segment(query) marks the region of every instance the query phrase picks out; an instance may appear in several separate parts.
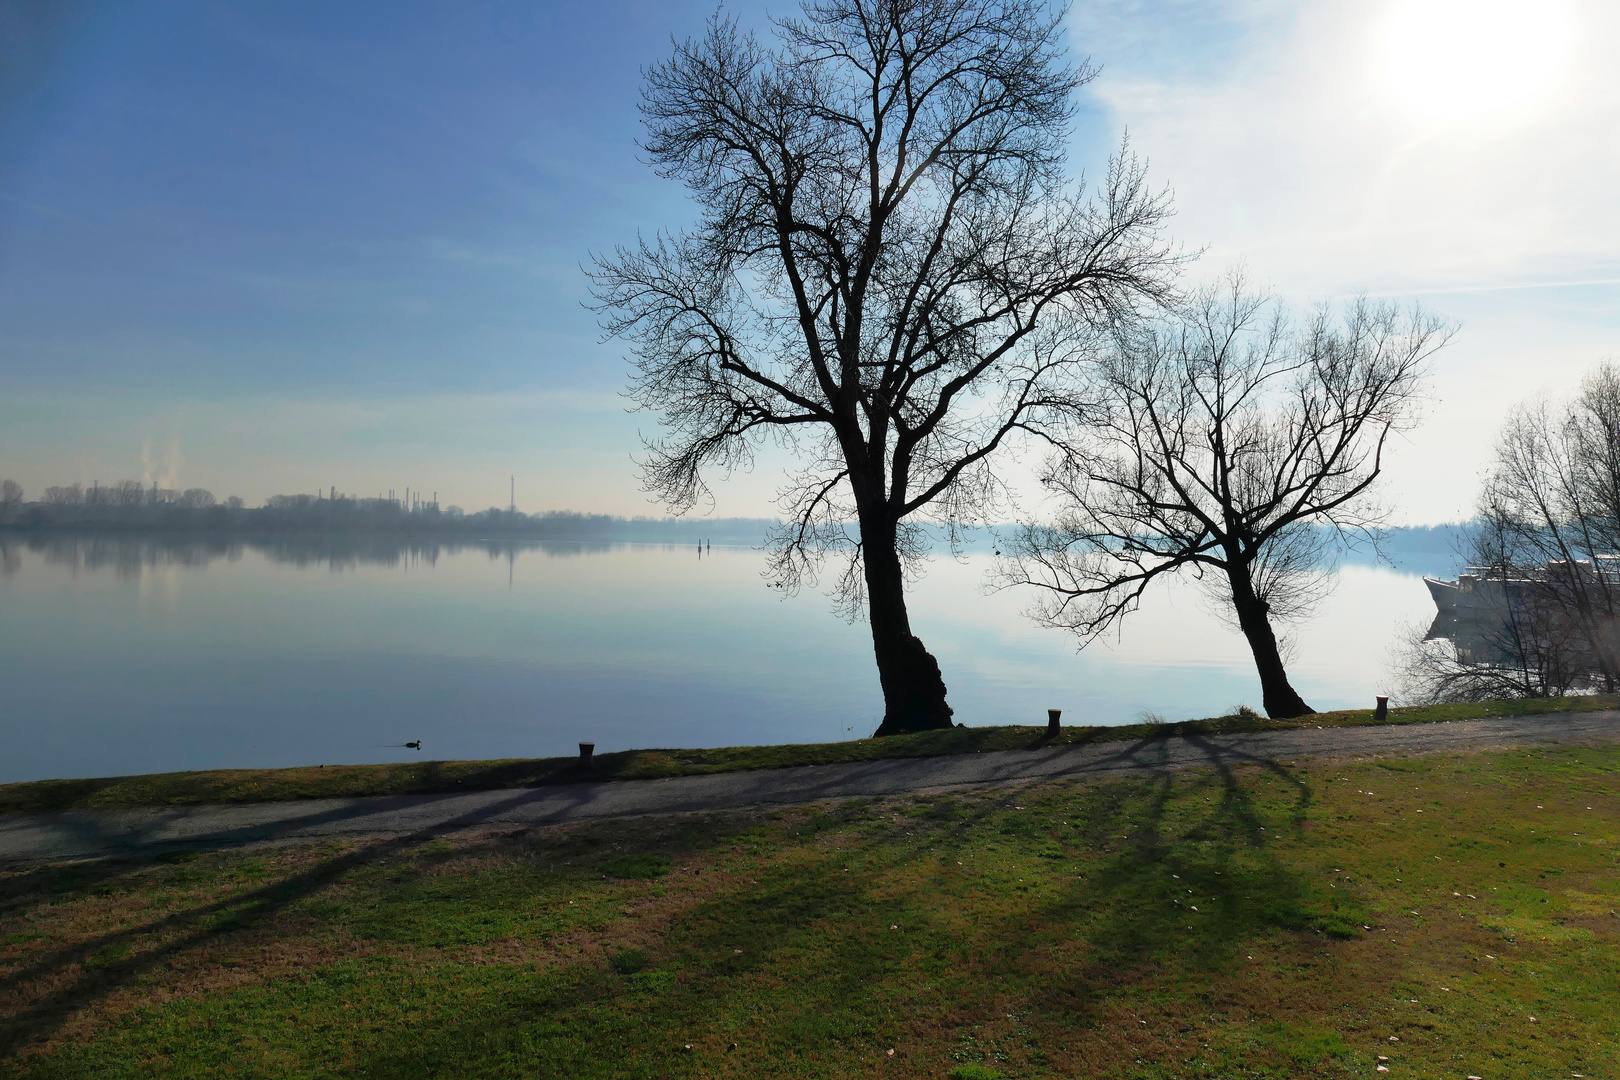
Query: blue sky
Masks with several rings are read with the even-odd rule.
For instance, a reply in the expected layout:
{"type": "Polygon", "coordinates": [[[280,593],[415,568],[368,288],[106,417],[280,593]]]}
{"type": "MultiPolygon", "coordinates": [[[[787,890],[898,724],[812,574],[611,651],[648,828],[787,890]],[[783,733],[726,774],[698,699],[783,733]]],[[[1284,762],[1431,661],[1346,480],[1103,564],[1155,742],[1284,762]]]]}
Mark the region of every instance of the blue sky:
{"type": "MultiPolygon", "coordinates": [[[[600,343],[578,268],[589,252],[688,219],[684,195],[637,160],[639,69],[700,28],[712,4],[592,2],[588,4],[49,3],[0,7],[0,399],[0,472],[26,485],[142,477],[259,499],[278,490],[422,488],[470,508],[505,502],[508,474],[517,473],[520,505],[656,513],[637,489],[630,457],[649,416],[625,413],[622,349],[600,343]]],[[[1392,489],[1409,521],[1443,520],[1465,514],[1490,436],[1506,407],[1537,391],[1563,392],[1620,341],[1620,82],[1603,59],[1616,43],[1616,17],[1597,1],[1533,6],[1457,0],[1233,3],[1077,3],[1071,21],[1076,49],[1105,66],[1086,96],[1073,147],[1076,166],[1095,168],[1125,131],[1178,198],[1177,236],[1206,253],[1195,275],[1243,261],[1255,277],[1301,305],[1365,292],[1422,301],[1465,326],[1439,367],[1429,423],[1400,451],[1392,489]],[[1491,65],[1515,48],[1512,79],[1491,65]]],[[[767,514],[776,472],[771,462],[719,490],[718,513],[767,514]]],[[[764,5],[735,5],[746,22],[759,22],[764,5]]]]}
{"type": "Polygon", "coordinates": [[[615,395],[623,373],[616,353],[599,347],[576,267],[589,247],[632,235],[643,221],[679,221],[682,198],[636,163],[638,66],[665,50],[671,30],[695,26],[703,15],[670,5],[240,4],[89,5],[67,13],[33,79],[11,91],[0,135],[0,333],[8,414],[0,459],[29,484],[151,472],[251,496],[334,483],[347,490],[437,486],[471,503],[493,501],[509,472],[551,469],[546,450],[617,476],[622,507],[634,431],[615,395]]]}

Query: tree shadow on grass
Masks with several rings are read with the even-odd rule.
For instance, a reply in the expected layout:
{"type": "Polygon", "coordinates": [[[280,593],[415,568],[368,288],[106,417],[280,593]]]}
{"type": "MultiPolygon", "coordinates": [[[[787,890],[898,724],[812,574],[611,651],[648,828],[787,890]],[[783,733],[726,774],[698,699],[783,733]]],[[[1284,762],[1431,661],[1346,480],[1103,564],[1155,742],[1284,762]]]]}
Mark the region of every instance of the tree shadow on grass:
{"type": "MultiPolygon", "coordinates": [[[[419,1023],[366,1032],[364,1052],[337,1069],[339,1075],[660,1075],[669,1072],[805,1075],[878,1049],[898,1031],[898,1017],[918,1005],[918,982],[1002,979],[1042,1011],[1081,1017],[1160,966],[1218,970],[1243,941],[1278,930],[1313,931],[1308,884],[1274,857],[1269,830],[1302,825],[1312,797],[1306,781],[1276,762],[1253,761],[1285,784],[1282,806],[1261,807],[1237,773],[1231,749],[1206,746],[1211,772],[1163,771],[1150,777],[937,801],[919,817],[932,826],[926,842],[898,851],[893,836],[854,835],[836,849],[801,848],[791,864],[773,866],[757,885],[713,896],[678,916],[654,951],[653,969],[620,977],[592,960],[543,971],[520,965],[435,963],[400,983],[399,1000],[420,1004],[419,1023]],[[930,936],[890,932],[890,919],[923,929],[937,896],[896,894],[886,871],[859,866],[870,856],[928,883],[951,848],[997,824],[1022,859],[1056,849],[1053,867],[1084,857],[1086,873],[1055,900],[964,901],[958,913],[973,914],[972,936],[991,943],[993,955],[979,955],[937,926],[930,936]],[[1035,962],[1039,950],[1072,941],[1078,933],[1087,944],[1078,965],[1054,973],[1035,962]],[[1057,836],[1019,824],[1048,806],[1072,823],[1057,836]],[[730,1041],[769,1041],[729,1051],[730,1041]],[[1010,813],[1009,797],[1031,808],[1010,813]]],[[[259,928],[295,901],[432,838],[421,834],[334,857],[290,879],[54,953],[7,979],[0,991],[65,973],[69,980],[0,1027],[0,1053],[8,1053],[53,1030],[74,1013],[231,927],[259,928]],[[104,948],[160,933],[174,940],[90,971],[71,969],[104,948]]],[[[170,1042],[198,1024],[209,1027],[204,1043],[230,1041],[235,995],[208,995],[167,1007],[160,1023],[170,1042]]],[[[283,980],[244,992],[267,1001],[269,1023],[324,1020],[283,980]]],[[[871,804],[853,802],[828,808],[796,828],[801,835],[878,820],[871,804]]],[[[354,979],[387,989],[402,975],[379,962],[354,968],[354,979]]],[[[689,836],[687,843],[714,851],[728,835],[721,827],[689,836]]],[[[349,1010],[351,1000],[334,990],[321,1008],[349,1010]]],[[[349,1014],[357,1029],[378,1020],[359,1007],[349,1014]]],[[[658,848],[649,831],[628,847],[658,848]]],[[[59,1063],[68,1070],[78,1051],[68,1050],[59,1063]]]]}
{"type": "MultiPolygon", "coordinates": [[[[1050,1015],[1080,1020],[1130,985],[1153,977],[1156,967],[1217,971],[1230,963],[1239,944],[1276,931],[1313,932],[1308,884],[1274,857],[1269,830],[1301,825],[1312,801],[1308,783],[1277,762],[1255,762],[1285,785],[1282,806],[1260,807],[1223,750],[1214,771],[1190,775],[1183,770],[1076,788],[1038,788],[977,798],[939,797],[917,817],[934,828],[910,850],[896,854],[893,833],[852,837],[838,849],[800,853],[798,864],[772,866],[755,887],[720,895],[683,914],[655,952],[667,984],[641,1004],[634,981],[579,974],[579,990],[552,999],[543,1015],[525,1014],[516,1000],[380,1050],[357,1075],[418,1076],[473,1047],[520,1046],[556,1076],[777,1075],[836,1074],[861,1061],[881,1061],[923,1010],[936,1022],[1001,1006],[1001,990],[1050,1015]],[[1078,809],[1070,846],[1094,855],[1085,875],[1061,899],[1024,904],[1011,892],[1017,871],[973,871],[945,886],[938,869],[955,861],[953,847],[993,828],[1024,860],[1052,842],[1042,832],[1013,827],[1047,803],[1078,809]],[[934,896],[893,891],[890,876],[912,871],[932,886],[1004,892],[966,897],[954,916],[968,918],[967,937],[954,941],[934,896]],[[1054,974],[1037,959],[1041,949],[1071,941],[1078,931],[1088,944],[1081,964],[1054,974]],[[963,990],[958,1003],[933,992],[953,987],[963,990]],[[890,859],[883,865],[863,866],[869,857],[890,859]]],[[[814,826],[824,830],[880,820],[883,803],[827,809],[814,826]]]]}
{"type": "MultiPolygon", "coordinates": [[[[1053,1016],[1082,1017],[1112,995],[1152,976],[1156,965],[1215,971],[1230,963],[1239,943],[1277,931],[1313,932],[1308,884],[1273,856],[1270,830],[1302,825],[1312,800],[1308,783],[1280,763],[1255,762],[1285,784],[1282,806],[1260,807],[1224,751],[1209,749],[1221,763],[1209,774],[1176,772],[1071,788],[999,792],[993,797],[937,797],[916,817],[933,827],[911,850],[896,854],[894,832],[849,836],[848,843],[763,872],[757,886],[710,899],[681,917],[657,948],[657,971],[670,981],[644,1004],[637,1004],[637,983],[603,974],[581,998],[557,997],[542,1018],[501,1007],[404,1041],[370,1059],[362,1075],[428,1075],[427,1063],[454,1059],[460,1047],[522,1045],[557,1076],[807,1075],[847,1071],[856,1061],[881,1061],[922,1010],[938,1021],[961,1008],[991,1010],[999,987],[1053,1016]],[[956,862],[954,848],[994,828],[1025,860],[1051,840],[1010,826],[1050,801],[1084,808],[1071,844],[1100,857],[1062,899],[1028,905],[984,895],[963,899],[972,939],[953,940],[934,907],[939,896],[896,893],[889,875],[920,871],[915,880],[940,886],[939,867],[956,862]],[[1088,943],[1083,963],[1054,975],[1036,957],[1042,948],[1071,940],[1078,931],[1088,943]],[[934,992],[965,983],[959,1004],[934,992]],[[888,857],[887,865],[863,866],[868,857],[888,857]]],[[[879,822],[885,803],[822,810],[805,831],[879,822]]],[[[1012,890],[1015,870],[999,885],[989,867],[949,887],[1012,890]]]]}
{"type": "MultiPolygon", "coordinates": [[[[319,965],[301,973],[222,993],[205,993],[171,1002],[159,1013],[125,1021],[87,1045],[68,1045],[43,1058],[22,1062],[28,1076],[106,1076],[109,1063],[158,1057],[182,1072],[221,1056],[227,1047],[259,1045],[284,1020],[300,1029],[285,1040],[299,1050],[330,1054],[320,1065],[344,1076],[527,1075],[534,1051],[558,1060],[600,1061],[607,1016],[590,1020],[588,1038],[582,1037],[578,1011],[632,987],[651,994],[658,973],[622,978],[589,961],[541,968],[519,963],[469,964],[450,960],[403,966],[382,955],[319,965]],[[343,1065],[350,1041],[372,1046],[356,1065],[343,1065]],[[389,1022],[380,1015],[401,1009],[427,1024],[389,1022]],[[337,1034],[304,1042],[310,1030],[340,1028],[337,1034]]],[[[498,845],[474,844],[424,857],[421,846],[435,837],[401,838],[337,856],[273,885],[56,951],[7,979],[45,981],[66,973],[72,981],[13,1015],[0,1030],[0,1076],[12,1076],[3,1059],[58,1027],[74,1013],[207,942],[225,929],[259,929],[295,901],[405,855],[413,860],[410,880],[373,879],[361,905],[372,916],[351,927],[379,940],[413,941],[412,926],[441,899],[416,887],[452,877],[433,873],[437,863],[453,859],[474,859],[496,848],[505,856],[532,852],[521,833],[505,835],[498,845]],[[72,969],[106,950],[179,929],[179,938],[83,973],[72,969]]],[[[656,829],[612,830],[616,823],[598,823],[541,838],[547,854],[567,858],[576,883],[650,846],[666,856],[692,850],[714,852],[757,826],[757,822],[723,815],[695,815],[656,829]]],[[[631,1016],[620,1020],[624,1053],[640,1053],[631,1016]]],[[[252,1074],[251,1054],[241,1068],[252,1074]]]]}
{"type": "MultiPolygon", "coordinates": [[[[1092,1026],[1112,1007],[1137,1000],[1137,987],[1179,985],[1186,976],[1218,987],[1220,976],[1244,966],[1244,950],[1278,934],[1299,944],[1360,936],[1364,917],[1350,894],[1326,895],[1310,877],[1291,868],[1278,851],[1278,844],[1302,832],[1315,797],[1304,775],[1274,760],[1252,759],[1255,771],[1243,776],[1229,749],[1207,748],[1211,768],[1194,772],[1163,772],[1146,781],[1098,785],[1088,798],[1053,796],[1073,823],[1079,813],[1092,854],[1082,876],[1056,900],[1000,932],[1011,936],[1024,927],[1025,956],[1051,951],[1069,958],[1044,979],[1025,983],[1030,1007],[1067,1025],[1092,1026]],[[1281,792],[1268,793],[1262,783],[1267,778],[1281,782],[1281,792]]],[[[1297,1075],[1314,1049],[1279,1038],[1276,1046],[1255,1044],[1245,1065],[1278,1069],[1277,1075],[1297,1075]]],[[[1334,1035],[1320,1045],[1341,1045],[1334,1035]]]]}
{"type": "MultiPolygon", "coordinates": [[[[69,1017],[152,972],[218,939],[221,934],[259,929],[297,902],[321,892],[366,867],[406,854],[445,834],[471,829],[526,799],[526,795],[490,805],[426,831],[374,843],[324,860],[298,874],[137,925],[39,953],[0,979],[0,1000],[25,996],[30,985],[53,988],[0,1017],[0,1058],[9,1057],[60,1027],[69,1017]],[[151,938],[166,939],[153,946],[151,938]]],[[[117,891],[121,879],[150,864],[111,861],[64,867],[42,867],[24,873],[19,887],[7,890],[11,912],[29,903],[76,892],[117,891]],[[47,896],[17,891],[30,886],[52,890],[47,896]]],[[[590,788],[577,788],[579,799],[590,799],[590,788]]]]}
{"type": "Polygon", "coordinates": [[[112,858],[90,862],[46,864],[11,870],[0,877],[0,918],[12,917],[62,897],[74,894],[105,895],[125,889],[125,880],[134,868],[147,866],[149,861],[112,858]]]}
{"type": "Polygon", "coordinates": [[[881,998],[905,981],[913,947],[876,915],[870,885],[844,873],[843,861],[859,862],[861,845],[762,873],[759,885],[713,897],[683,914],[655,947],[652,970],[618,977],[605,965],[581,964],[561,973],[543,1002],[518,990],[484,999],[482,1008],[443,1016],[432,1031],[410,1032],[379,1046],[353,1074],[367,1077],[539,1075],[564,1077],[771,1076],[837,1075],[852,1055],[882,1056],[882,1038],[892,1047],[895,1027],[881,998]],[[512,1068],[517,1061],[528,1063],[528,1074],[512,1068]]]}
{"type": "MultiPolygon", "coordinates": [[[[1237,943],[1278,928],[1296,930],[1308,928],[1307,883],[1280,863],[1274,852],[1276,817],[1261,810],[1228,761],[1212,755],[1212,771],[1193,775],[1184,784],[1175,772],[1156,776],[1144,795],[1122,801],[1111,814],[1105,810],[1090,824],[1093,831],[1120,829],[1125,839],[1112,846],[1105,863],[1088,874],[1085,888],[1052,914],[1088,910],[1107,914],[1087,932],[1094,956],[1086,977],[1110,976],[1145,961],[1174,957],[1179,965],[1218,966],[1231,958],[1237,943]],[[1207,810],[1197,801],[1208,798],[1207,810]]],[[[1285,812],[1291,826],[1300,827],[1312,801],[1309,785],[1276,762],[1256,762],[1286,784],[1291,796],[1285,812]]]]}

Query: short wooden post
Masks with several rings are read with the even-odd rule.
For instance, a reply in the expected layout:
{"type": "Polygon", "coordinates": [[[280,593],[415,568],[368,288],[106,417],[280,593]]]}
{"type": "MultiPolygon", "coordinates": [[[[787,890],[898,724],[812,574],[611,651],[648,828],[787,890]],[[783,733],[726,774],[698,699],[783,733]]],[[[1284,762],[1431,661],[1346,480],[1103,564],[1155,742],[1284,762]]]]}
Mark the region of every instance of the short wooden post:
{"type": "Polygon", "coordinates": [[[1056,735],[1060,729],[1060,720],[1061,710],[1057,709],[1048,709],[1048,720],[1047,731],[1048,735],[1056,735]]]}
{"type": "Polygon", "coordinates": [[[588,770],[591,768],[594,746],[594,742],[579,742],[579,767],[583,770],[588,770]]]}
{"type": "Polygon", "coordinates": [[[1389,697],[1385,696],[1376,696],[1375,722],[1381,722],[1387,719],[1389,697]]]}

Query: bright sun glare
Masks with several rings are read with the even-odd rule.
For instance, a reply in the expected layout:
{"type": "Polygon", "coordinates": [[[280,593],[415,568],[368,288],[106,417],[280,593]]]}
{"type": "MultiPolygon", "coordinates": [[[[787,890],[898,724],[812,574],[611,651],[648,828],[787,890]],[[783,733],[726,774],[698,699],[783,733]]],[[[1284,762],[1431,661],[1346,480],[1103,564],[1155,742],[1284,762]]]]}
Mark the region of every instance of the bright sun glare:
{"type": "Polygon", "coordinates": [[[1560,73],[1569,42],[1568,18],[1561,5],[1543,0],[1399,0],[1385,27],[1384,62],[1393,91],[1408,107],[1431,120],[1459,119],[1529,103],[1549,91],[1560,73]]]}

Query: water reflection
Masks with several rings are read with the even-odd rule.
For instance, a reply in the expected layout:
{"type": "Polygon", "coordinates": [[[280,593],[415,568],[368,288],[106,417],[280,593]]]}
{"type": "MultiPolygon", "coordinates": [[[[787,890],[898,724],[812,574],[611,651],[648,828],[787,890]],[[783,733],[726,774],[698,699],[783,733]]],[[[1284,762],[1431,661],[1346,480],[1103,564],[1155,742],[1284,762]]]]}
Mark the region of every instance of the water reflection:
{"type": "MultiPolygon", "coordinates": [[[[8,576],[21,570],[24,550],[38,555],[49,565],[87,572],[110,570],[122,578],[137,578],[144,572],[170,567],[201,568],[217,561],[237,562],[249,551],[272,563],[304,569],[323,568],[338,571],[364,566],[392,568],[407,564],[436,565],[442,557],[482,552],[491,560],[511,560],[521,553],[535,553],[554,559],[607,553],[626,544],[606,541],[449,540],[378,535],[341,534],[317,536],[196,537],[188,536],[60,535],[0,538],[0,576],[8,576]]],[[[692,544],[654,545],[670,550],[691,550],[692,544]]]]}
{"type": "MultiPolygon", "coordinates": [[[[871,733],[883,710],[866,627],[844,623],[815,592],[787,598],[764,586],[761,552],[745,546],[546,541],[537,543],[368,535],[241,537],[64,535],[0,538],[0,741],[0,781],[198,768],[414,759],[401,743],[423,739],[422,758],[493,758],[567,753],[582,738],[600,750],[832,740],[871,733]]],[[[913,591],[912,622],[941,662],[957,717],[970,725],[1043,721],[1049,707],[1078,723],[1127,723],[1148,712],[1179,720],[1258,700],[1252,664],[1242,638],[1213,614],[1197,587],[1160,589],[1127,623],[1121,636],[1076,654],[1072,640],[1026,621],[1023,595],[984,592],[987,555],[935,560],[913,591]]],[[[1433,614],[1420,578],[1386,569],[1348,566],[1319,616],[1294,634],[1296,685],[1318,709],[1368,702],[1381,689],[1396,628],[1433,614]]]]}

